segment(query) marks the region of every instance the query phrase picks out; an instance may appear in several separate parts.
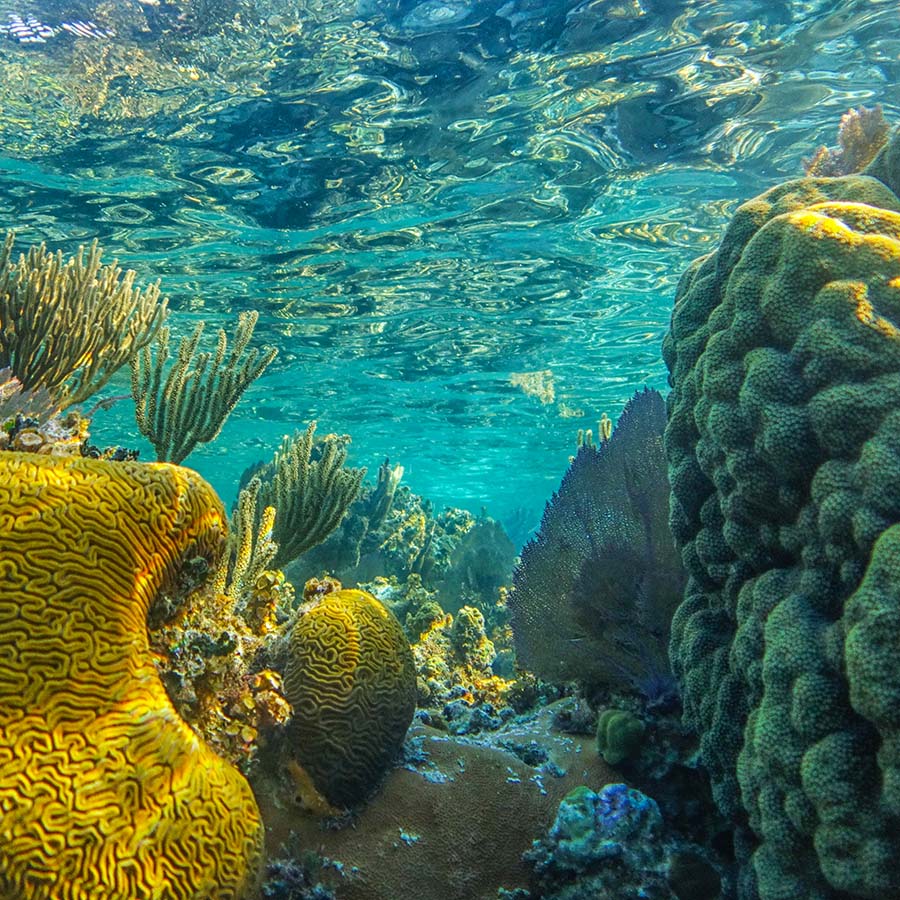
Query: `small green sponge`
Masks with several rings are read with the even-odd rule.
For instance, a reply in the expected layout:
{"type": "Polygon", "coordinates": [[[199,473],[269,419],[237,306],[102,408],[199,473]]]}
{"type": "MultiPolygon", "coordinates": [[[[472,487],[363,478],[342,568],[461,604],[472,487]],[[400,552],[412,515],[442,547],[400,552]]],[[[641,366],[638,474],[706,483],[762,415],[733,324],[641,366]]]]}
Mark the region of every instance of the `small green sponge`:
{"type": "Polygon", "coordinates": [[[601,713],[598,721],[597,734],[598,751],[609,765],[618,765],[636,753],[642,741],[645,731],[645,726],[642,720],[629,711],[614,708],[610,708],[601,713]]]}

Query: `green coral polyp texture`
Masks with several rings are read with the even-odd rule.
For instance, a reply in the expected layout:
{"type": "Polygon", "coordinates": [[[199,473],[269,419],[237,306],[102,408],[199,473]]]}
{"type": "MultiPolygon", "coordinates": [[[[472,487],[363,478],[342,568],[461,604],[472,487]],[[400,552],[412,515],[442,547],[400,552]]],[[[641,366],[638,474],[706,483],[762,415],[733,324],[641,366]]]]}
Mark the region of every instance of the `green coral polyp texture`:
{"type": "MultiPolygon", "coordinates": [[[[672,664],[683,688],[686,719],[701,732],[703,758],[711,772],[718,805],[744,829],[742,896],[778,900],[900,897],[900,602],[900,206],[900,200],[883,182],[864,175],[835,179],[803,179],[776,188],[740,207],[717,252],[695,263],[682,279],[664,354],[673,379],[666,439],[673,493],[671,522],[690,576],[684,601],[675,615],[671,646],[672,664]]],[[[888,172],[891,149],[873,164],[873,171],[888,172]]]]}
{"type": "Polygon", "coordinates": [[[286,695],[293,708],[292,731],[296,756],[316,787],[329,803],[339,806],[352,806],[371,792],[401,746],[416,707],[416,673],[411,649],[399,622],[375,597],[361,590],[341,590],[326,594],[300,615],[291,635],[290,653],[285,675],[286,695]]]}

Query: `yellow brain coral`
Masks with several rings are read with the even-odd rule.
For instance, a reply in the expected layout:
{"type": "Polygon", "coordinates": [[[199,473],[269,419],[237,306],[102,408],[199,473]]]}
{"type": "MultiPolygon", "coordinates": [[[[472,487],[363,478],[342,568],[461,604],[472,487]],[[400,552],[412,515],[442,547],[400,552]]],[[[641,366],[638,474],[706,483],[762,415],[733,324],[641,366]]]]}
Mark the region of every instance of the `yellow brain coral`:
{"type": "Polygon", "coordinates": [[[193,472],[178,467],[1,453],[0,458],[0,899],[5,900],[218,900],[241,897],[255,880],[263,832],[253,794],[240,773],[203,744],[176,714],[159,679],[148,650],[146,619],[151,602],[174,578],[183,560],[214,559],[220,550],[224,528],[224,512],[212,489],[193,472]]]}
{"type": "Polygon", "coordinates": [[[412,718],[416,702],[416,674],[411,650],[399,622],[376,598],[361,590],[340,590],[322,595],[300,616],[292,632],[285,681],[286,695],[294,710],[292,726],[296,757],[319,791],[331,805],[348,806],[362,799],[377,781],[401,745],[412,718]]]}

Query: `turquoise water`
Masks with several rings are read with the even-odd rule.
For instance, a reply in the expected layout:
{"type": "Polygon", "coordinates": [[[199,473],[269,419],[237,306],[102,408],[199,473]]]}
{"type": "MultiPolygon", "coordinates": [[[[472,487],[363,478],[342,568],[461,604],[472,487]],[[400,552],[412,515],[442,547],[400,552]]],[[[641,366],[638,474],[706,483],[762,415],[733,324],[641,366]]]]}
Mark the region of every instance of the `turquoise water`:
{"type": "MultiPolygon", "coordinates": [[[[852,105],[881,103],[889,120],[898,120],[900,52],[895,2],[734,2],[503,0],[272,2],[57,4],[8,1],[8,10],[50,22],[86,17],[116,33],[113,37],[57,38],[35,46],[0,38],[0,216],[25,245],[42,239],[69,252],[93,238],[145,279],[161,278],[179,335],[201,320],[230,328],[240,309],[260,310],[259,338],[280,348],[280,357],[237,407],[219,440],[188,458],[229,499],[244,466],[270,455],[283,435],[317,418],[320,430],[351,434],[351,462],[374,469],[385,456],[405,467],[405,483],[434,500],[509,518],[519,507],[535,520],[565,468],[579,428],[593,427],[602,411],[614,416],[637,387],[666,385],[660,349],[678,277],[690,260],[710,249],[739,202],[802,170],[802,159],[822,143],[833,144],[839,117],[852,105]]],[[[129,400],[94,419],[94,440],[151,449],[136,433],[129,400]]],[[[106,393],[128,393],[125,376],[106,393]]]]}

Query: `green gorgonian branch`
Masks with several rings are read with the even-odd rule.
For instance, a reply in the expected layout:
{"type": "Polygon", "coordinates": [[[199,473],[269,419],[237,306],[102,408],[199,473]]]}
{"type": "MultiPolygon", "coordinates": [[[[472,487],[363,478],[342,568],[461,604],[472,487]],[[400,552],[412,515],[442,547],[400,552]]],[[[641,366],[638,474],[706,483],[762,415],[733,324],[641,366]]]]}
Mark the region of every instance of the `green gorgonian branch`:
{"type": "Polygon", "coordinates": [[[181,463],[199,443],[211,442],[219,433],[226,419],[250,383],[260,376],[277,354],[276,348],[254,348],[245,354],[258,318],[258,312],[253,311],[240,314],[231,352],[224,330],[219,329],[216,352],[198,351],[204,325],[199,323],[190,337],[181,338],[173,366],[164,374],[169,355],[169,328],[162,328],[157,336],[155,361],[150,347],[145,347],[131,360],[132,392],[135,402],[138,427],[154,446],[158,460],[181,463]]]}
{"type": "Polygon", "coordinates": [[[329,435],[318,441],[313,440],[316,424],[312,422],[305,432],[284,439],[273,460],[257,474],[261,484],[257,504],[259,510],[274,506],[276,512],[272,537],[278,548],[271,566],[280,568],[322,542],[338,525],[358,494],[366,469],[345,469],[347,438],[329,435]]]}
{"type": "Polygon", "coordinates": [[[61,252],[49,253],[44,244],[32,248],[13,262],[13,232],[8,233],[0,255],[0,370],[8,367],[24,391],[46,390],[60,409],[83,401],[99,390],[120,367],[132,360],[156,335],[166,315],[166,300],[161,300],[158,282],[140,289],[134,286],[135,271],[124,271],[115,264],[101,265],[98,241],[92,243],[86,257],[83,246],[74,257],[64,260],[61,252]]]}

